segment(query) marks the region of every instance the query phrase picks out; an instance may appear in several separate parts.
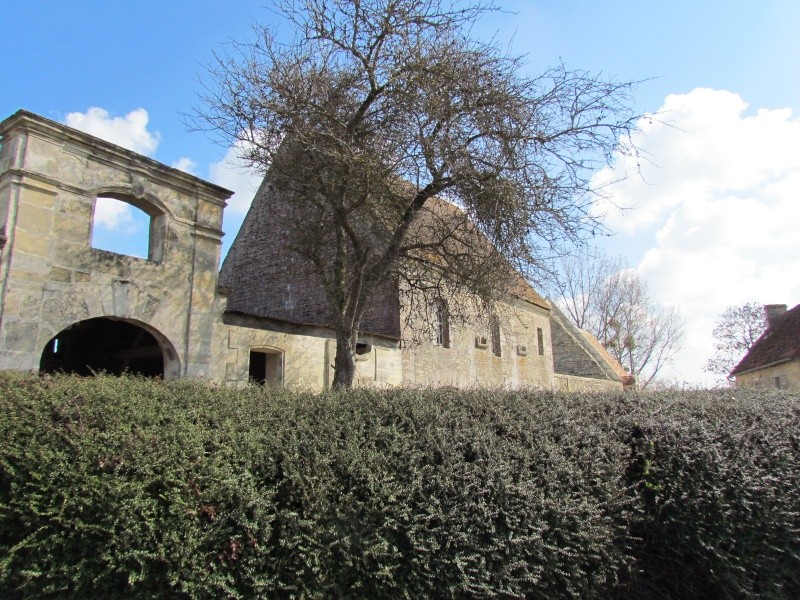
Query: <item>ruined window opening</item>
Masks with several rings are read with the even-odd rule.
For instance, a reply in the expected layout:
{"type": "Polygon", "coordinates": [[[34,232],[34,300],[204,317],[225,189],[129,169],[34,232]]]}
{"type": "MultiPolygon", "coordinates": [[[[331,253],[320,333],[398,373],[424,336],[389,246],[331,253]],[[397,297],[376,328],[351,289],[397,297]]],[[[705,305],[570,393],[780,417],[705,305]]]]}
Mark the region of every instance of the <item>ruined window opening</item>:
{"type": "Polygon", "coordinates": [[[273,349],[265,349],[261,350],[251,350],[249,356],[249,379],[254,383],[261,385],[282,386],[284,379],[283,352],[273,349]]]}
{"type": "Polygon", "coordinates": [[[495,356],[501,356],[500,324],[499,319],[496,315],[492,315],[490,321],[490,327],[492,351],[495,356]]]}
{"type": "Polygon", "coordinates": [[[131,199],[123,196],[101,195],[96,198],[92,222],[91,239],[91,247],[97,249],[148,260],[154,262],[160,262],[162,257],[162,234],[165,218],[155,207],[148,203],[137,199],[131,199]]]}
{"type": "Polygon", "coordinates": [[[781,381],[779,376],[776,376],[774,379],[774,383],[776,388],[780,389],[781,385],[781,381]]]}
{"type": "Polygon", "coordinates": [[[372,345],[368,343],[362,342],[357,342],[356,347],[355,354],[361,356],[368,354],[372,351],[372,345]]]}
{"type": "Polygon", "coordinates": [[[435,308],[436,312],[435,316],[436,320],[435,324],[436,330],[436,344],[445,348],[450,348],[450,338],[449,315],[448,307],[446,301],[442,299],[438,299],[435,304],[435,308]]]}
{"type": "Polygon", "coordinates": [[[538,354],[543,356],[545,351],[544,344],[543,331],[541,328],[537,328],[537,334],[538,354]]]}
{"type": "Polygon", "coordinates": [[[113,375],[134,374],[149,377],[163,377],[165,362],[162,349],[153,335],[141,327],[125,321],[107,318],[93,318],[73,324],[60,332],[46,344],[40,360],[40,373],[52,373],[61,372],[87,376],[102,372],[113,375]]]}

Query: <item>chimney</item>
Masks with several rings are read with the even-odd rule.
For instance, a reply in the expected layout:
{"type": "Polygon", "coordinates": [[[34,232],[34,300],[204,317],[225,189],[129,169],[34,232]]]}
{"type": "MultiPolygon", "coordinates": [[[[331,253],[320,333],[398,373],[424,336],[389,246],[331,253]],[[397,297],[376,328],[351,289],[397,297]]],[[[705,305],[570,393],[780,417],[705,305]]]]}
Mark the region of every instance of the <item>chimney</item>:
{"type": "Polygon", "coordinates": [[[766,321],[767,329],[772,329],[780,318],[787,310],[787,304],[772,304],[770,305],[765,305],[764,310],[766,321]]]}

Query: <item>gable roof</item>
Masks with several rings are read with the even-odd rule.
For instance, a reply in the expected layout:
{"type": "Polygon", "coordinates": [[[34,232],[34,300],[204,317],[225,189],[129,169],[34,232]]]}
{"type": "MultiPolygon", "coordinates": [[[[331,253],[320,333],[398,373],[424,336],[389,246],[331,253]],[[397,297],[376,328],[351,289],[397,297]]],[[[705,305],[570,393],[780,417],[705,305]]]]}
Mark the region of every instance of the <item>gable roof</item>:
{"type": "Polygon", "coordinates": [[[614,356],[610,354],[605,346],[592,334],[589,331],[581,329],[580,331],[588,342],[620,379],[627,385],[633,383],[633,377],[614,356]]]}
{"type": "MultiPolygon", "coordinates": [[[[469,252],[473,254],[488,256],[497,253],[497,249],[488,238],[470,219],[461,208],[441,197],[435,196],[428,199],[415,217],[415,221],[409,233],[410,238],[416,235],[424,239],[431,234],[436,239],[442,239],[456,233],[448,247],[451,252],[457,248],[462,252],[469,252]],[[466,238],[470,238],[470,246],[458,247],[466,238]],[[439,227],[444,231],[436,231],[439,227]]],[[[497,268],[507,268],[508,284],[507,292],[513,297],[549,311],[550,303],[534,289],[528,280],[505,259],[498,260],[497,268]]],[[[445,263],[434,256],[429,256],[434,263],[445,263]]]]}
{"type": "MultiPolygon", "coordinates": [[[[301,219],[303,209],[286,201],[285,192],[274,188],[268,173],[257,192],[246,217],[221,267],[219,282],[228,292],[227,311],[301,325],[331,327],[333,315],[319,276],[310,261],[291,250],[288,237],[301,219]]],[[[496,252],[491,243],[458,207],[437,196],[428,200],[416,216],[409,233],[424,243],[426,236],[439,234],[457,246],[460,238],[473,238],[476,242],[471,251],[483,246],[487,251],[496,252]]],[[[399,295],[394,282],[388,280],[375,289],[367,305],[360,329],[364,333],[399,339],[401,334],[399,295]]],[[[509,293],[516,298],[547,310],[551,307],[517,271],[509,266],[509,293]]],[[[436,264],[439,258],[434,251],[427,259],[436,264]]]]}
{"type": "Polygon", "coordinates": [[[557,374],[566,374],[598,379],[605,379],[627,385],[631,383],[630,376],[616,359],[612,356],[608,352],[592,334],[576,326],[561,310],[555,302],[550,302],[551,334],[553,338],[553,345],[554,369],[557,374]],[[568,344],[575,344],[582,352],[579,360],[569,356],[568,344]]]}
{"type": "Polygon", "coordinates": [[[795,360],[800,358],[800,304],[793,308],[777,318],[776,322],[763,333],[756,341],[752,347],[731,372],[731,377],[759,369],[795,360]]]}
{"type": "MultiPolygon", "coordinates": [[[[312,263],[292,250],[289,239],[298,221],[298,213],[280,192],[274,190],[265,176],[220,271],[219,284],[227,289],[227,312],[306,326],[331,327],[334,321],[332,309],[322,282],[312,263]]],[[[393,282],[386,282],[376,288],[366,306],[360,329],[362,334],[371,334],[399,341],[401,335],[398,297],[393,282]]]]}

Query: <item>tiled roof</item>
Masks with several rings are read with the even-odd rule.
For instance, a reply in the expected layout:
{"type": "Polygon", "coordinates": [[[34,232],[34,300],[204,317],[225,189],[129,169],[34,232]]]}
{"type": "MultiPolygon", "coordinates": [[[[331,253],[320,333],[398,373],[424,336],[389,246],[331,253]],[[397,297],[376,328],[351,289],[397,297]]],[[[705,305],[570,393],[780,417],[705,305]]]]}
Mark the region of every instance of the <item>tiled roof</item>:
{"type": "Polygon", "coordinates": [[[732,377],[737,375],[776,364],[792,361],[800,358],[800,306],[799,304],[779,317],[772,327],[768,328],[758,339],[750,350],[731,372],[732,377]]]}
{"type": "Polygon", "coordinates": [[[607,349],[603,346],[595,336],[586,330],[581,329],[580,331],[589,343],[595,350],[606,362],[609,366],[623,382],[627,382],[631,377],[631,376],[616,358],[609,353],[607,349]]]}
{"type": "MultiPolygon", "coordinates": [[[[293,323],[328,326],[334,321],[320,278],[309,261],[291,251],[288,237],[297,222],[306,222],[307,216],[301,207],[287,201],[280,192],[275,192],[265,179],[221,268],[219,284],[230,289],[227,311],[293,323]]],[[[428,249],[423,248],[429,239],[442,240],[449,250],[475,261],[479,266],[484,256],[489,259],[496,251],[489,241],[457,206],[435,196],[428,200],[418,214],[408,233],[410,241],[419,240],[426,260],[447,270],[446,258],[437,251],[437,244],[428,249]]],[[[394,283],[387,282],[375,289],[366,309],[361,326],[362,331],[397,339],[400,335],[400,309],[398,293],[394,283]]],[[[549,311],[549,303],[534,290],[523,277],[509,266],[510,295],[549,311]]]]}
{"type": "MultiPolygon", "coordinates": [[[[303,213],[279,194],[273,192],[268,185],[262,184],[221,268],[219,284],[229,289],[226,311],[295,324],[330,327],[334,320],[324,286],[310,261],[292,251],[288,239],[298,218],[302,222],[303,213]]],[[[400,339],[399,300],[393,282],[388,282],[375,288],[366,306],[360,329],[362,333],[378,335],[392,339],[400,339]]]]}
{"type": "Polygon", "coordinates": [[[556,373],[574,375],[596,379],[605,379],[626,384],[630,383],[628,374],[615,358],[614,359],[593,335],[586,331],[577,327],[561,310],[555,302],[551,302],[551,331],[553,342],[554,368],[556,373]],[[580,348],[579,352],[575,353],[574,348],[580,348]]]}
{"type": "MultiPolygon", "coordinates": [[[[436,230],[440,228],[447,232],[458,232],[454,239],[463,239],[470,238],[469,244],[462,249],[474,253],[485,253],[487,257],[491,254],[497,252],[491,241],[474,225],[460,208],[444,199],[437,197],[432,197],[426,203],[415,218],[419,228],[416,233],[413,228],[409,235],[419,235],[424,238],[433,231],[434,239],[442,236],[441,232],[436,230]]],[[[514,297],[550,311],[550,303],[535,290],[525,278],[501,258],[501,263],[507,265],[509,280],[508,292],[514,297]]],[[[455,253],[456,248],[449,246],[449,250],[455,253]]],[[[434,256],[433,262],[438,262],[434,256]]]]}

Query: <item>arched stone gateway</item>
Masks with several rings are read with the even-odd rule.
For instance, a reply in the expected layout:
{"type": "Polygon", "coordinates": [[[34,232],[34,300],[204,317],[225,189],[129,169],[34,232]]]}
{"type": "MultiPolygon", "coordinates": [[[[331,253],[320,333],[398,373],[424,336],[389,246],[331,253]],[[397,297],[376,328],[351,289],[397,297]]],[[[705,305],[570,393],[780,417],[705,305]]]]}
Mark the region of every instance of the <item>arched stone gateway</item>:
{"type": "Polygon", "coordinates": [[[80,321],[64,329],[46,344],[41,356],[40,373],[64,372],[85,375],[101,372],[117,375],[127,373],[152,377],[170,378],[179,376],[180,372],[177,355],[169,341],[161,334],[141,324],[119,319],[103,317],[80,321]]]}

